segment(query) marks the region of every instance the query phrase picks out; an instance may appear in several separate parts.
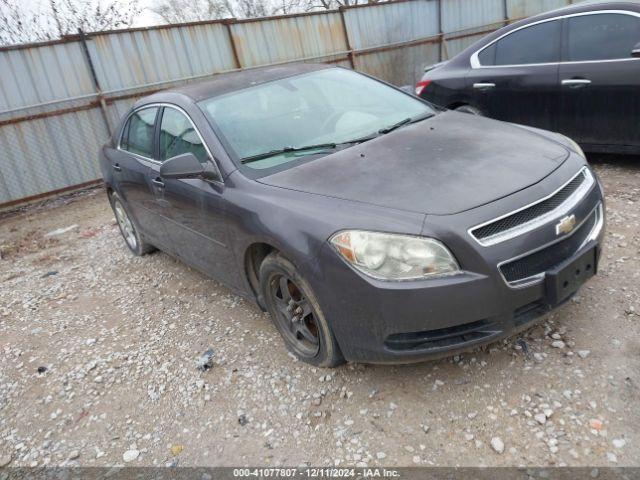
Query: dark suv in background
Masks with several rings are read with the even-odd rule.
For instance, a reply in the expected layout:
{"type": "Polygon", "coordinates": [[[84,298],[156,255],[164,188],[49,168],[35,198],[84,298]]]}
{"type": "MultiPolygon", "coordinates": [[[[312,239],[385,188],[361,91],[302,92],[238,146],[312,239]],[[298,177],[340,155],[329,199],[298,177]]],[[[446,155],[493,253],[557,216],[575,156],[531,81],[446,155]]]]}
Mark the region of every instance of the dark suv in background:
{"type": "Polygon", "coordinates": [[[573,6],[549,12],[520,21],[496,31],[468,48],[449,61],[428,70],[416,87],[416,93],[423,98],[444,107],[559,132],[577,141],[586,151],[640,154],[640,3],[612,2],[599,2],[573,6]]]}

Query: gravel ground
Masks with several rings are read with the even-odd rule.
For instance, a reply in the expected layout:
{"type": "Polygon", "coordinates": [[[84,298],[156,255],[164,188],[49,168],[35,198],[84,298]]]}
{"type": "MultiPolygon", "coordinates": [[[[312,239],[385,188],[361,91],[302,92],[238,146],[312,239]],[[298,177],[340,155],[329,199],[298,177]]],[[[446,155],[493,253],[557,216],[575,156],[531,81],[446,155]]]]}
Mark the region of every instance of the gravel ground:
{"type": "Polygon", "coordinates": [[[0,217],[0,466],[85,465],[351,465],[366,466],[461,465],[577,465],[602,466],[640,465],[640,161],[636,159],[599,159],[595,164],[607,191],[608,229],[600,273],[574,299],[521,336],[454,358],[411,366],[377,366],[350,364],[334,370],[317,369],[296,361],[286,351],[269,317],[225,288],[160,252],[138,259],[128,252],[119,234],[103,192],[98,189],[43,203],[0,217]],[[198,358],[210,347],[214,351],[211,369],[197,370],[198,358]]]}

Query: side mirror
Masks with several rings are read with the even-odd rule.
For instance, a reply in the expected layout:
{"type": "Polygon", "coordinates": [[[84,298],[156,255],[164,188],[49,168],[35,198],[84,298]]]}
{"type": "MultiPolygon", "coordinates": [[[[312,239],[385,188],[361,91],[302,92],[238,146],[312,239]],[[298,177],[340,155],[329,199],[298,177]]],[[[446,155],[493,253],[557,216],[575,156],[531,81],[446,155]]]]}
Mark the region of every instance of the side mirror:
{"type": "Polygon", "coordinates": [[[640,42],[633,47],[633,48],[631,52],[631,56],[636,58],[640,58],[640,42]]]}
{"type": "Polygon", "coordinates": [[[168,179],[177,179],[200,178],[211,180],[219,180],[218,174],[209,163],[202,165],[193,153],[185,153],[166,160],[160,167],[160,177],[168,179]]]}

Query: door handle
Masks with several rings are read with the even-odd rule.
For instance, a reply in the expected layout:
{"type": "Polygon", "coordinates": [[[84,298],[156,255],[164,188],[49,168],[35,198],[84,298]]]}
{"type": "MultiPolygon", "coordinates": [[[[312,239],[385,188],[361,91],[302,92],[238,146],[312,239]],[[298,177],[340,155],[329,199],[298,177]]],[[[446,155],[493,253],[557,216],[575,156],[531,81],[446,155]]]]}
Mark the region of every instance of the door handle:
{"type": "Polygon", "coordinates": [[[122,169],[118,163],[117,163],[113,165],[113,170],[118,171],[116,172],[121,172],[122,170],[122,169]]]}
{"type": "Polygon", "coordinates": [[[574,88],[581,87],[591,84],[591,80],[585,79],[565,79],[560,83],[564,86],[568,86],[574,88]]]}
{"type": "Polygon", "coordinates": [[[495,83],[485,83],[481,82],[479,83],[474,83],[473,86],[474,89],[485,90],[494,88],[496,86],[495,83]]]}
{"type": "Polygon", "coordinates": [[[165,185],[164,182],[161,181],[160,178],[156,178],[152,180],[152,183],[160,188],[164,188],[165,185]]]}

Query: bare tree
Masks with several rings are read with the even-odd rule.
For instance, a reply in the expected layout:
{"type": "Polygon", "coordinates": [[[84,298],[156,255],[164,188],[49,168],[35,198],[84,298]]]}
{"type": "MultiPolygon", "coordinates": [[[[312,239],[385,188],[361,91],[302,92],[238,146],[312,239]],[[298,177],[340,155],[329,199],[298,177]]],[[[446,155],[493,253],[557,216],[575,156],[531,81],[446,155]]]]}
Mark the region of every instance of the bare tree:
{"type": "Polygon", "coordinates": [[[10,0],[0,0],[0,45],[5,45],[49,40],[55,36],[55,29],[49,18],[38,11],[34,12],[24,10],[17,3],[10,0]]]}
{"type": "Polygon", "coordinates": [[[217,19],[234,16],[227,1],[221,0],[160,0],[154,5],[148,8],[162,18],[167,23],[183,23],[197,21],[217,19]]]}
{"type": "Polygon", "coordinates": [[[312,0],[156,0],[154,5],[148,8],[158,15],[167,23],[181,23],[194,21],[209,20],[233,17],[238,18],[252,18],[269,16],[273,15],[294,13],[309,10],[312,0]]]}
{"type": "MultiPolygon", "coordinates": [[[[40,9],[32,11],[14,0],[0,0],[0,45],[14,44],[48,40],[76,32],[79,28],[85,31],[99,31],[130,27],[141,10],[139,4],[140,0],[45,0],[40,9]]],[[[251,18],[335,8],[363,3],[374,3],[380,0],[155,0],[155,4],[149,8],[158,15],[167,23],[178,23],[234,17],[239,18],[251,18]]]]}
{"type": "Polygon", "coordinates": [[[268,16],[274,13],[271,2],[260,0],[236,0],[232,3],[230,2],[236,16],[242,18],[252,18],[268,16]]]}
{"type": "Polygon", "coordinates": [[[296,13],[308,10],[308,5],[311,0],[224,0],[233,16],[239,18],[253,18],[284,14],[296,13]]]}
{"type": "Polygon", "coordinates": [[[307,0],[307,4],[309,5],[309,9],[334,9],[343,6],[351,6],[355,5],[364,4],[378,3],[386,0],[307,0]]]}
{"type": "Polygon", "coordinates": [[[99,31],[130,27],[141,10],[138,4],[138,0],[111,0],[107,1],[101,0],[86,1],[70,0],[48,0],[51,11],[57,30],[58,36],[74,33],[79,29],[86,31],[99,31]]]}
{"type": "Polygon", "coordinates": [[[79,28],[85,31],[98,31],[129,27],[141,11],[138,5],[139,0],[49,0],[45,3],[45,7],[35,11],[31,11],[11,0],[0,0],[0,45],[15,44],[55,39],[67,34],[76,33],[79,28]]]}

